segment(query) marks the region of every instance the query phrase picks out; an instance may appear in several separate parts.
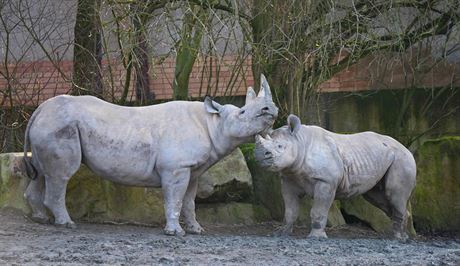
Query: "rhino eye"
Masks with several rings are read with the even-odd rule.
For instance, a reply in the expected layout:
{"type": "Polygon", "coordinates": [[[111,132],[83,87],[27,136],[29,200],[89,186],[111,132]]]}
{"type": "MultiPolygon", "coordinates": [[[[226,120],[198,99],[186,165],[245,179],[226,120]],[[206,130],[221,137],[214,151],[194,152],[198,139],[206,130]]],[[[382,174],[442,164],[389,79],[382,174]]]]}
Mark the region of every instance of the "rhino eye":
{"type": "Polygon", "coordinates": [[[280,150],[282,147],[282,145],[279,144],[278,147],[280,150]]]}
{"type": "Polygon", "coordinates": [[[240,115],[245,113],[245,110],[241,110],[239,113],[240,115]]]}

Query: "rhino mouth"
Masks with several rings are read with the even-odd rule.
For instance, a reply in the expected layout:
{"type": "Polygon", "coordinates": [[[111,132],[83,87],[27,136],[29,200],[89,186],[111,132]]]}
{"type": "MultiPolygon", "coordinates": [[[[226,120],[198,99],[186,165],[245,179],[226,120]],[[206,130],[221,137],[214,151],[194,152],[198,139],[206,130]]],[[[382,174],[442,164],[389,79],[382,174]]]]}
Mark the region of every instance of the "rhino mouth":
{"type": "Polygon", "coordinates": [[[258,118],[259,117],[266,116],[264,117],[269,117],[271,119],[276,119],[276,115],[271,113],[265,112],[266,113],[261,113],[255,116],[258,118]]]}
{"type": "Polygon", "coordinates": [[[275,167],[273,158],[265,158],[261,160],[256,160],[259,166],[264,169],[270,171],[276,171],[276,165],[275,167]]]}
{"type": "Polygon", "coordinates": [[[254,156],[257,163],[264,168],[268,168],[273,165],[274,161],[274,158],[272,154],[268,155],[266,150],[264,149],[258,149],[256,148],[254,152],[254,156]]]}

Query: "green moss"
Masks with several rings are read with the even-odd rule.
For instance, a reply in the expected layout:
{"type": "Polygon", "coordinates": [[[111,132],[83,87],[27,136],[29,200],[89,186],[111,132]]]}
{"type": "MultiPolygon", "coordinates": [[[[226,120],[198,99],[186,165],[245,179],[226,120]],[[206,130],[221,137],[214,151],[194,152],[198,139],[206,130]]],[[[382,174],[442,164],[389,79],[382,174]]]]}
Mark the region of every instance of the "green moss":
{"type": "MultiPolygon", "coordinates": [[[[435,92],[428,89],[380,90],[352,93],[345,93],[341,92],[322,94],[324,103],[321,107],[325,112],[325,118],[322,125],[335,132],[357,132],[370,130],[393,136],[405,144],[411,143],[415,137],[421,134],[428,136],[440,136],[448,134],[454,135],[460,133],[460,110],[454,96],[459,93],[459,88],[453,88],[449,90],[439,90],[435,92]]],[[[307,116],[302,121],[310,121],[307,116]]]]}
{"type": "Polygon", "coordinates": [[[284,215],[284,211],[283,202],[281,191],[281,183],[279,175],[276,173],[267,171],[258,166],[256,162],[248,162],[248,166],[250,170],[253,177],[254,199],[254,203],[262,205],[270,211],[271,215],[275,220],[282,221],[284,215]]]}
{"type": "Polygon", "coordinates": [[[160,189],[135,187],[116,184],[98,177],[85,166],[83,164],[80,169],[69,182],[67,192],[66,199],[67,207],[72,218],[78,220],[96,221],[101,222],[105,221],[136,222],[154,224],[160,224],[164,223],[163,199],[160,189]]]}
{"type": "Polygon", "coordinates": [[[242,153],[245,158],[246,161],[255,161],[254,154],[255,144],[253,143],[249,143],[241,145],[239,147],[242,153]]]}
{"type": "Polygon", "coordinates": [[[26,188],[30,180],[26,177],[21,175],[16,175],[22,171],[24,166],[22,161],[22,157],[18,157],[19,153],[6,153],[4,154],[0,154],[0,208],[10,207],[22,210],[26,213],[31,212],[23,196],[26,188]]]}
{"type": "Polygon", "coordinates": [[[424,142],[417,150],[415,154],[417,165],[417,184],[411,201],[413,206],[414,213],[413,213],[415,225],[417,230],[426,231],[460,231],[460,180],[459,176],[460,168],[460,136],[445,137],[424,142]]]}
{"type": "Polygon", "coordinates": [[[253,182],[253,189],[254,201],[255,203],[263,206],[269,210],[273,219],[280,221],[284,218],[284,212],[283,201],[281,191],[281,181],[278,173],[267,171],[260,167],[254,158],[254,152],[255,144],[251,143],[252,144],[246,144],[239,146],[246,160],[247,165],[251,173],[253,182]]]}

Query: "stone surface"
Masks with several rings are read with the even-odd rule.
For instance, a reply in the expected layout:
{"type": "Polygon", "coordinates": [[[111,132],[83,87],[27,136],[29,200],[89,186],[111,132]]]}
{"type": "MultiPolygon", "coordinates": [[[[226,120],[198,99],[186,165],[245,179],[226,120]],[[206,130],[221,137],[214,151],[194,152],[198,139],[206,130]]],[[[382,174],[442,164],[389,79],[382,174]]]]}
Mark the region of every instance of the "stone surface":
{"type": "Polygon", "coordinates": [[[252,194],[252,178],[244,157],[242,153],[238,148],[236,150],[213,166],[200,177],[197,194],[197,202],[215,202],[238,201],[248,200],[252,194]]]}
{"type": "Polygon", "coordinates": [[[197,220],[205,224],[242,224],[247,225],[254,224],[258,222],[267,221],[272,220],[269,211],[265,208],[261,206],[255,205],[249,203],[229,202],[231,203],[205,204],[201,204],[197,206],[196,215],[197,213],[197,220]]]}
{"type": "MultiPolygon", "coordinates": [[[[384,212],[367,201],[361,196],[354,198],[340,201],[340,205],[342,213],[347,216],[351,216],[356,219],[368,225],[377,232],[385,234],[392,234],[392,222],[390,218],[384,212]]],[[[412,207],[409,201],[408,206],[408,212],[407,233],[411,236],[415,236],[416,232],[414,228],[413,219],[411,212],[412,207]]]]}
{"type": "Polygon", "coordinates": [[[281,191],[281,182],[278,173],[267,171],[260,167],[254,159],[254,144],[245,144],[240,147],[246,160],[248,168],[250,169],[252,177],[254,190],[254,201],[268,209],[273,219],[280,221],[282,221],[284,216],[284,206],[281,191]]]}
{"type": "Polygon", "coordinates": [[[416,151],[415,156],[417,163],[417,184],[411,200],[413,209],[414,222],[417,230],[424,231],[460,231],[460,136],[445,137],[424,142],[416,151]]]}
{"type": "Polygon", "coordinates": [[[29,208],[23,197],[24,192],[29,180],[24,174],[25,172],[24,164],[22,162],[22,153],[7,153],[3,154],[0,154],[0,207],[9,207],[22,210],[24,212],[29,212],[29,208]]]}
{"type": "Polygon", "coordinates": [[[346,200],[341,200],[341,207],[342,211],[345,215],[352,216],[369,225],[371,228],[380,233],[386,233],[388,234],[392,232],[392,223],[389,217],[381,210],[377,208],[372,205],[361,196],[346,200]]]}
{"type": "MultiPolygon", "coordinates": [[[[145,224],[164,224],[165,220],[164,214],[162,193],[160,188],[148,188],[127,186],[116,184],[98,177],[83,164],[77,173],[70,179],[67,189],[66,202],[69,213],[73,219],[94,222],[123,222],[145,224]]],[[[247,199],[250,195],[252,190],[251,176],[241,153],[238,149],[230,156],[213,166],[209,173],[205,174],[200,181],[200,186],[201,200],[220,201],[225,202],[235,200],[247,199]]],[[[22,159],[22,153],[8,153],[0,155],[0,208],[7,207],[19,209],[25,213],[31,212],[23,196],[29,180],[25,174],[25,169],[22,159]]],[[[197,205],[200,210],[197,215],[199,220],[226,224],[237,223],[246,224],[261,220],[268,220],[268,211],[261,207],[254,206],[250,204],[228,203],[230,204],[208,204],[203,206],[197,205]]]]}
{"type": "MultiPolygon", "coordinates": [[[[108,221],[156,224],[163,224],[165,220],[164,215],[162,194],[160,189],[149,188],[131,187],[120,185],[101,179],[89,170],[86,166],[82,165],[79,170],[70,180],[67,189],[66,202],[69,213],[73,219],[100,222],[108,221]]],[[[9,153],[0,155],[0,208],[9,207],[20,210],[26,213],[30,212],[28,205],[23,196],[25,190],[29,181],[25,174],[25,168],[22,159],[22,153],[9,153]]]]}
{"type": "Polygon", "coordinates": [[[83,164],[77,173],[71,179],[68,185],[66,200],[68,209],[72,219],[102,222],[107,221],[126,222],[152,224],[163,224],[165,220],[163,205],[163,198],[161,189],[157,188],[148,188],[127,186],[116,184],[98,177],[85,166],[83,164]]]}

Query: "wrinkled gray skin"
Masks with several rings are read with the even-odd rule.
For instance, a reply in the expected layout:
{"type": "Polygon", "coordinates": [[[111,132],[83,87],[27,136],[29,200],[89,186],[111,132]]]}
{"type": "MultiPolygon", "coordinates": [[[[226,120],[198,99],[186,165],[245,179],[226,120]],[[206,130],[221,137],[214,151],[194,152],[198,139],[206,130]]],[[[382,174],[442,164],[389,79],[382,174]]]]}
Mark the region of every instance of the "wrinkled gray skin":
{"type": "Polygon", "coordinates": [[[197,178],[220,159],[227,155],[240,144],[254,141],[254,136],[265,131],[272,126],[279,110],[272,101],[269,85],[262,74],[260,92],[257,96],[252,88],[248,89],[245,105],[241,108],[231,105],[220,105],[207,97],[204,102],[193,102],[177,101],[142,107],[126,107],[114,105],[90,96],[58,96],[50,99],[40,105],[31,118],[26,131],[24,152],[29,149],[29,142],[32,152],[32,158],[27,158],[25,152],[25,161],[30,176],[37,179],[30,182],[25,194],[32,210],[32,218],[39,222],[49,222],[46,207],[54,214],[54,224],[70,227],[75,227],[66,209],[65,202],[66,187],[69,180],[83,163],[100,176],[114,182],[127,185],[147,187],[162,187],[164,195],[164,205],[167,223],[164,230],[167,235],[182,235],[186,234],[179,224],[179,217],[182,212],[187,232],[192,233],[201,233],[203,229],[196,220],[194,199],[197,191],[197,178]]]}
{"type": "Polygon", "coordinates": [[[412,154],[401,144],[392,138],[372,132],[368,132],[346,135],[333,133],[319,127],[301,125],[300,119],[292,114],[288,119],[288,125],[275,130],[265,137],[256,136],[255,158],[261,165],[272,171],[280,172],[282,181],[282,193],[285,205],[285,224],[276,232],[281,235],[291,233],[293,225],[298,216],[299,198],[307,194],[314,199],[310,214],[312,227],[309,237],[315,237],[326,238],[325,228],[329,209],[334,199],[343,199],[361,195],[372,204],[381,209],[392,219],[393,223],[394,236],[399,239],[407,239],[406,228],[407,215],[406,205],[416,182],[416,165],[412,154]]]}

